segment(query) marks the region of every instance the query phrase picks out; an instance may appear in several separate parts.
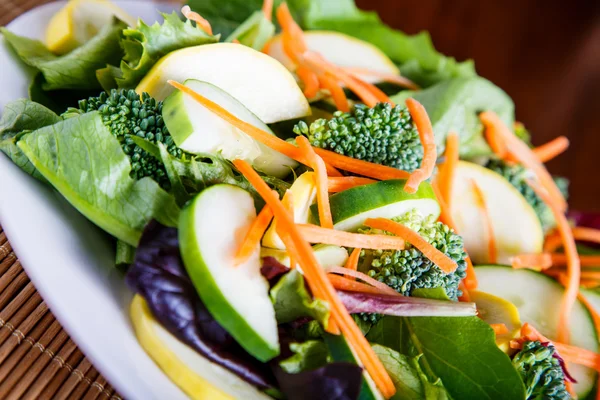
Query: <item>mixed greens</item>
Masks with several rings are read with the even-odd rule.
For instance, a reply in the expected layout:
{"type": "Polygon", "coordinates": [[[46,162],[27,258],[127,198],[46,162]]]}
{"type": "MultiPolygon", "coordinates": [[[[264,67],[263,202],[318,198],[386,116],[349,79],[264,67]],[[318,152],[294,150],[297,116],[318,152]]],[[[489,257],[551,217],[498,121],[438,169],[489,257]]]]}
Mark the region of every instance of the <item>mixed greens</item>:
{"type": "Polygon", "coordinates": [[[566,220],[568,181],[550,175],[542,164],[567,149],[566,137],[535,148],[524,125],[515,122],[514,105],[508,94],[475,72],[473,61],[460,62],[436,52],[427,33],[410,36],[384,25],[376,14],[359,10],[351,0],[227,0],[192,0],[180,12],[162,15],[162,23],[137,22],[107,0],[71,0],[50,22],[45,43],[0,29],[18,59],[35,70],[28,98],[6,105],[0,121],[0,150],[26,173],[51,186],[87,218],[114,238],[116,262],[134,296],[129,313],[139,342],[153,360],[192,399],[549,399],[592,398],[597,392],[600,295],[595,244],[600,242],[599,221],[566,220]],[[86,33],[75,28],[87,23],[86,33]]]}

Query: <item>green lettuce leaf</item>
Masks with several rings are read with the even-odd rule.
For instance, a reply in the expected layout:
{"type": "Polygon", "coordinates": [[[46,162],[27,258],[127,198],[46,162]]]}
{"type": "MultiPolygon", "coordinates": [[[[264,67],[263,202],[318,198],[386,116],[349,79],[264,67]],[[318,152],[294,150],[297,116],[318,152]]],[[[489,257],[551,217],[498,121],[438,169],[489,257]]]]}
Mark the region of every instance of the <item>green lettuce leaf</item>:
{"type": "Polygon", "coordinates": [[[32,81],[29,87],[29,96],[30,100],[40,104],[48,108],[59,115],[63,113],[70,107],[77,107],[79,100],[91,97],[94,97],[98,95],[98,89],[86,90],[74,90],[64,89],[47,91],[42,88],[45,83],[44,75],[39,71],[32,81]]]}
{"type": "MultiPolygon", "coordinates": [[[[262,0],[229,0],[225,2],[220,0],[191,0],[187,2],[191,9],[199,13],[210,22],[213,32],[221,34],[224,37],[228,37],[247,19],[256,11],[260,11],[262,6],[262,0]]],[[[275,1],[276,5],[281,1],[275,1]]]]}
{"type": "Polygon", "coordinates": [[[106,25],[90,40],[78,48],[62,56],[58,56],[49,51],[42,42],[17,35],[4,28],[0,28],[0,30],[8,44],[12,47],[20,59],[26,64],[40,71],[43,75],[44,81],[41,86],[43,90],[72,89],[100,89],[101,87],[96,77],[96,70],[110,64],[118,63],[123,54],[119,42],[120,32],[128,26],[120,20],[115,19],[111,25],[106,25]]]}
{"type": "Polygon", "coordinates": [[[293,355],[279,363],[283,370],[289,373],[298,373],[319,368],[332,361],[329,352],[327,345],[323,341],[315,340],[310,340],[300,343],[290,343],[289,348],[293,355]]]}
{"type": "Polygon", "coordinates": [[[303,276],[296,270],[292,270],[284,275],[270,291],[270,296],[273,303],[278,323],[285,323],[294,321],[299,318],[304,317],[310,317],[318,321],[324,326],[328,320],[330,311],[327,303],[319,299],[313,299],[306,288],[303,276]]]}
{"type": "Polygon", "coordinates": [[[226,38],[226,42],[230,42],[237,40],[242,44],[259,51],[263,49],[266,44],[273,36],[275,32],[275,25],[265,17],[263,12],[259,11],[256,11],[233,32],[226,38]]]}
{"type": "Polygon", "coordinates": [[[478,113],[489,110],[496,112],[507,125],[512,127],[514,120],[514,104],[510,97],[501,89],[486,79],[478,77],[471,78],[458,78],[445,81],[424,90],[415,92],[409,91],[404,91],[391,98],[395,103],[402,104],[408,97],[412,97],[421,102],[426,109],[433,125],[438,151],[443,151],[447,134],[452,131],[459,133],[461,142],[461,157],[466,158],[491,154],[491,150],[483,137],[483,126],[479,120],[478,113]]]}
{"type": "MultiPolygon", "coordinates": [[[[508,356],[496,346],[494,332],[488,325],[477,317],[424,317],[404,318],[385,316],[368,332],[367,340],[387,347],[409,357],[420,357],[418,364],[426,377],[430,378],[434,386],[438,386],[437,377],[441,380],[450,397],[464,399],[508,399],[521,400],[525,398],[525,389],[508,356]]],[[[437,389],[429,386],[429,390],[437,389]]]]}
{"type": "Polygon", "coordinates": [[[377,344],[373,344],[372,347],[375,353],[381,361],[393,381],[397,390],[390,400],[445,400],[449,399],[448,395],[440,379],[436,378],[433,383],[420,368],[419,360],[422,356],[413,357],[409,357],[387,347],[377,344]]]}
{"type": "MultiPolygon", "coordinates": [[[[110,65],[98,71],[98,80],[102,82],[105,89],[113,88],[115,83],[120,88],[134,88],[155,64],[161,58],[169,53],[182,48],[217,42],[220,37],[209,35],[195,26],[188,20],[182,21],[175,11],[171,14],[163,14],[164,20],[163,24],[156,23],[150,26],[139,20],[137,28],[127,28],[122,31],[121,45],[126,53],[120,63],[120,69],[110,65]]],[[[118,61],[112,64],[117,65],[118,61]]]]}
{"type": "Polygon", "coordinates": [[[42,181],[46,181],[16,144],[18,140],[24,133],[59,122],[61,118],[51,110],[37,103],[24,99],[20,99],[6,105],[0,123],[0,150],[6,154],[12,161],[24,171],[42,181]]]}
{"type": "Polygon", "coordinates": [[[70,118],[25,134],[18,140],[17,145],[34,166],[73,206],[94,223],[115,237],[132,246],[136,246],[146,225],[152,218],[167,226],[176,226],[180,210],[172,196],[159,187],[150,177],[135,181],[130,176],[131,166],[117,139],[109,131],[98,112],[92,112],[70,118]]]}

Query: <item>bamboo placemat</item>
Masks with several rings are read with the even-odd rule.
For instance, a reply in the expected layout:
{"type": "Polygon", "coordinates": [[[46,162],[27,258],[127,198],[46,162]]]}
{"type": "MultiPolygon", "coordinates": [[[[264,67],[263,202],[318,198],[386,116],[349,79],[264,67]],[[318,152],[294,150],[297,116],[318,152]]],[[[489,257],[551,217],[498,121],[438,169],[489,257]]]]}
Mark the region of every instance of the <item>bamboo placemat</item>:
{"type": "MultiPolygon", "coordinates": [[[[27,276],[0,225],[0,399],[5,400],[27,399],[110,400],[122,399],[104,378],[100,375],[57,321],[27,276]]],[[[4,26],[21,14],[36,6],[50,2],[49,0],[0,0],[0,26],[4,26]]]]}

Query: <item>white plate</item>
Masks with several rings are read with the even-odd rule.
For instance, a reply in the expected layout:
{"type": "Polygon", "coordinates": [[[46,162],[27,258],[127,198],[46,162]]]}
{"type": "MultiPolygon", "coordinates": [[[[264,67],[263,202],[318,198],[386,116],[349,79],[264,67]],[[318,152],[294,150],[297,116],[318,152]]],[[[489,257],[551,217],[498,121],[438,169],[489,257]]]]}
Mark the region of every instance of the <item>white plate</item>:
{"type": "MultiPolygon", "coordinates": [[[[0,152],[0,221],[15,251],[29,276],[52,311],[73,339],[95,366],[122,395],[129,399],[185,399],[186,397],[161,371],[146,354],[137,341],[128,317],[128,306],[133,293],[124,286],[123,278],[114,268],[114,252],[106,235],[69,205],[58,193],[25,174],[0,152]]],[[[12,57],[2,37],[0,41],[0,112],[9,101],[27,96],[27,87],[30,79],[25,69],[12,57]]],[[[38,39],[42,38],[49,19],[65,2],[41,6],[21,16],[7,26],[12,32],[38,39]]],[[[152,3],[145,1],[115,1],[132,15],[151,23],[160,18],[157,9],[168,12],[173,11],[174,5],[152,3]]]]}

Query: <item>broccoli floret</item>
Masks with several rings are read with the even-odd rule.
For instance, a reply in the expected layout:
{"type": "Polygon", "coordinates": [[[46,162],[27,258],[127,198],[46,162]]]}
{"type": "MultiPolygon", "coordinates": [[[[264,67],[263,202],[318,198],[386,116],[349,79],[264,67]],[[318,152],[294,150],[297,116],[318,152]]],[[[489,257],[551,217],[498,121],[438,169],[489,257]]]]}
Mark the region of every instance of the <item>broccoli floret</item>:
{"type": "Polygon", "coordinates": [[[571,398],[565,386],[565,377],[564,372],[558,360],[554,355],[555,349],[553,345],[549,343],[542,343],[538,341],[530,341],[524,343],[521,351],[515,355],[512,362],[514,366],[520,375],[526,387],[526,400],[538,399],[551,400],[565,400],[571,398]]]}
{"type": "Polygon", "coordinates": [[[412,172],[419,167],[423,156],[423,148],[420,142],[418,132],[407,109],[398,105],[393,107],[387,103],[380,103],[371,108],[358,103],[350,113],[336,112],[331,120],[318,119],[309,126],[302,121],[294,127],[294,132],[299,135],[305,135],[313,146],[333,151],[347,156],[412,172]]]}
{"type": "MultiPolygon", "coordinates": [[[[506,179],[519,191],[534,210],[540,221],[544,231],[548,231],[555,226],[555,220],[551,210],[533,190],[527,183],[526,179],[534,177],[529,170],[518,164],[508,164],[503,161],[493,159],[486,164],[486,168],[490,169],[500,174],[506,179]]],[[[561,177],[554,177],[556,184],[566,198],[568,194],[568,180],[561,177]]]]}
{"type": "Polygon", "coordinates": [[[466,275],[466,254],[462,237],[453,232],[451,228],[438,221],[432,216],[422,217],[416,209],[392,220],[402,224],[419,233],[424,239],[457,263],[458,267],[454,272],[447,274],[408,242],[404,250],[362,250],[359,262],[359,268],[370,276],[386,284],[402,294],[408,296],[412,294],[413,290],[421,288],[443,288],[450,299],[455,300],[462,294],[458,287],[460,282],[466,275]]]}
{"type": "Polygon", "coordinates": [[[131,163],[131,176],[135,179],[140,179],[147,176],[155,180],[164,188],[168,188],[169,182],[165,169],[160,161],[135,144],[131,138],[134,135],[154,143],[160,142],[164,144],[171,155],[180,158],[184,152],[176,146],[163,121],[162,114],[162,102],[156,100],[144,92],[141,97],[134,90],[114,89],[109,93],[103,92],[97,97],[93,97],[79,102],[79,112],[85,112],[98,111],[102,116],[104,122],[112,134],[118,138],[125,153],[129,158],[131,163]]]}

